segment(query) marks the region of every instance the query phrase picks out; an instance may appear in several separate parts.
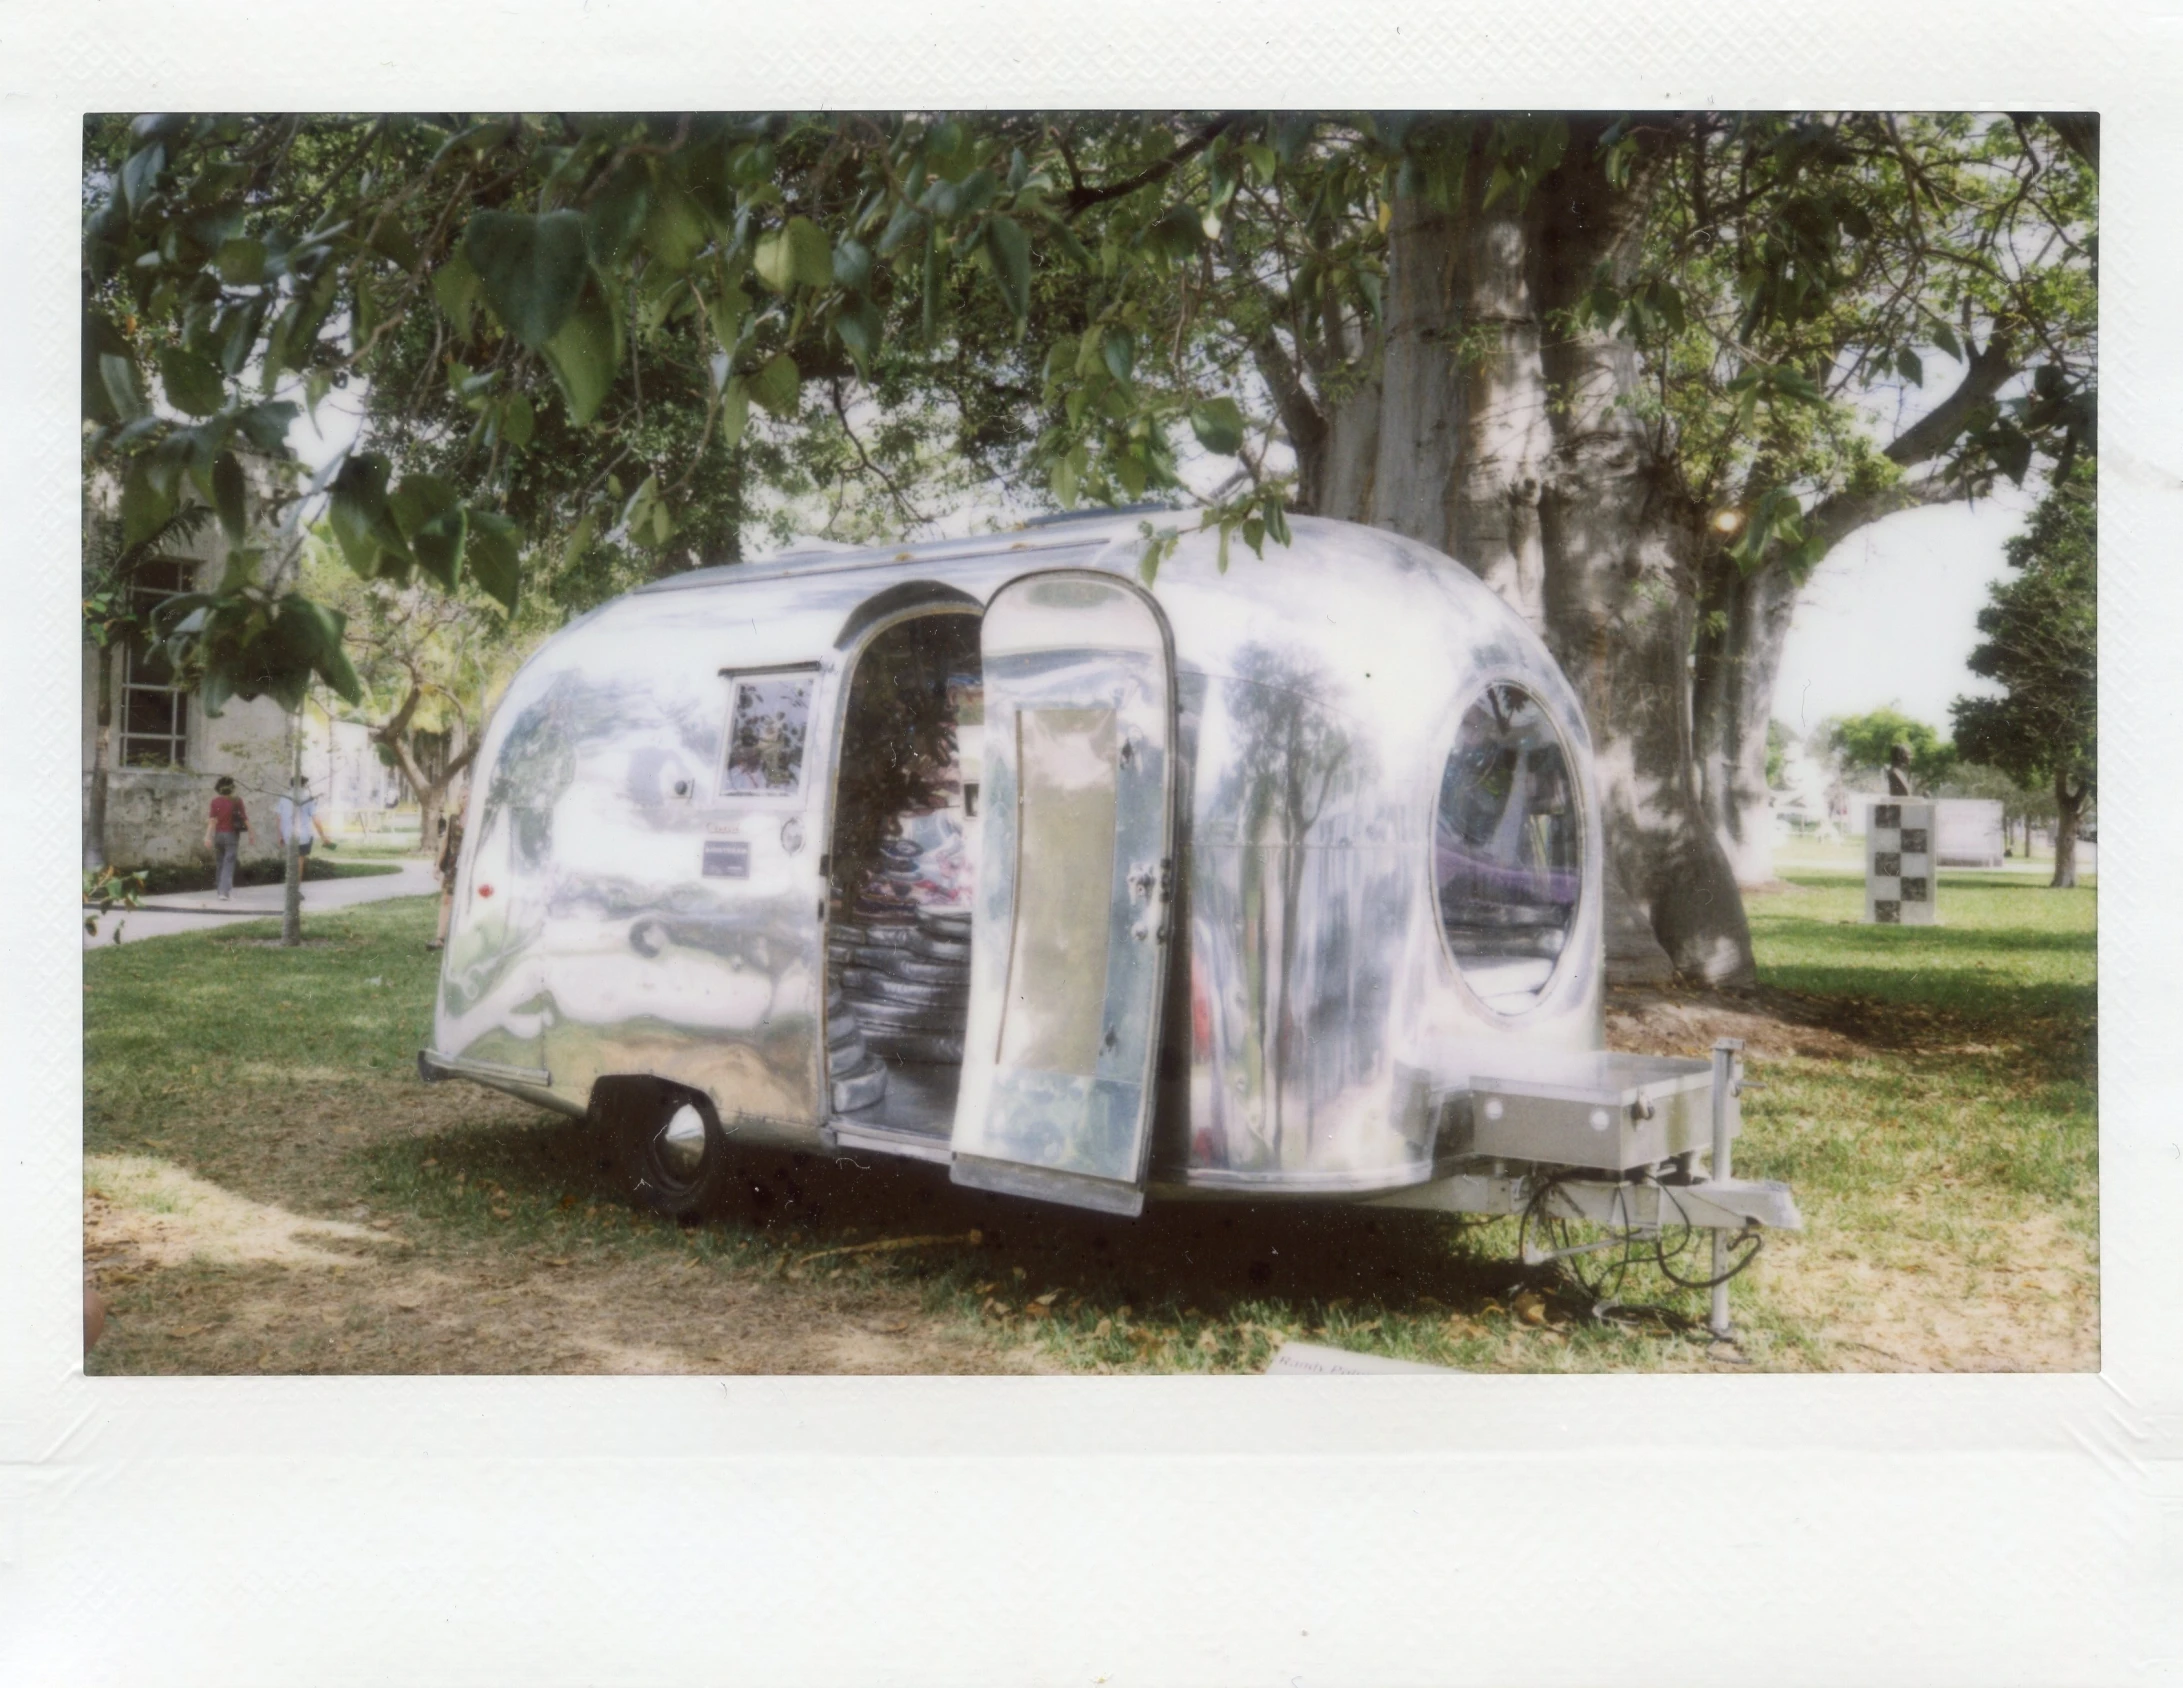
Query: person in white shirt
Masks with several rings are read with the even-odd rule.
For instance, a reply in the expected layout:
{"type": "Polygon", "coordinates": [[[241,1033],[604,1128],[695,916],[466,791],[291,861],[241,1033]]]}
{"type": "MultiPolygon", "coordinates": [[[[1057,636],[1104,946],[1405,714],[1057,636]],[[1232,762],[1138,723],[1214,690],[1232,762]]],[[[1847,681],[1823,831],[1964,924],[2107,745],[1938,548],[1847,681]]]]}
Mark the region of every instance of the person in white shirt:
{"type": "Polygon", "coordinates": [[[324,840],[330,849],[338,847],[328,834],[322,819],[316,813],[316,796],[305,787],[299,804],[288,795],[281,795],[276,804],[280,837],[284,848],[293,840],[299,857],[307,862],[315,841],[324,840]]]}

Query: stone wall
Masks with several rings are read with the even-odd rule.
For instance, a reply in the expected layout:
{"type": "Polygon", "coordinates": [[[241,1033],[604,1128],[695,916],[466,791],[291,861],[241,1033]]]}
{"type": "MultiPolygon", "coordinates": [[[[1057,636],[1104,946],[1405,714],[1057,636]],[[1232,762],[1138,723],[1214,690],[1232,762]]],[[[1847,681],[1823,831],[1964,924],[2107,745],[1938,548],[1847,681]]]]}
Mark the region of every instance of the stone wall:
{"type": "MultiPolygon", "coordinates": [[[[275,800],[286,789],[288,760],[288,718],[274,703],[231,701],[219,719],[206,719],[194,708],[188,731],[187,769],[112,767],[108,777],[106,848],[108,862],[122,868],[210,861],[203,849],[204,830],[215,778],[223,773],[235,777],[257,833],[256,849],[244,844],[243,860],[278,858],[275,800]]],[[[87,767],[82,780],[86,815],[92,775],[87,767]]]]}

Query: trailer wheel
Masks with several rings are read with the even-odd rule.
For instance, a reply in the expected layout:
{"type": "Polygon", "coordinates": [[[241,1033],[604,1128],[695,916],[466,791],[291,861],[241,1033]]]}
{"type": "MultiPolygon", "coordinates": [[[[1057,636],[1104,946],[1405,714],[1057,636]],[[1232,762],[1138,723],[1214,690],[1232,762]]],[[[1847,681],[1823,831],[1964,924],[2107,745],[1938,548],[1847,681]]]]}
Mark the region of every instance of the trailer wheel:
{"type": "Polygon", "coordinates": [[[677,1219],[702,1215],[719,1205],[732,1177],[729,1141],[709,1100],[697,1092],[648,1078],[600,1083],[593,1104],[618,1139],[621,1161],[632,1196],[656,1212],[677,1219]]]}

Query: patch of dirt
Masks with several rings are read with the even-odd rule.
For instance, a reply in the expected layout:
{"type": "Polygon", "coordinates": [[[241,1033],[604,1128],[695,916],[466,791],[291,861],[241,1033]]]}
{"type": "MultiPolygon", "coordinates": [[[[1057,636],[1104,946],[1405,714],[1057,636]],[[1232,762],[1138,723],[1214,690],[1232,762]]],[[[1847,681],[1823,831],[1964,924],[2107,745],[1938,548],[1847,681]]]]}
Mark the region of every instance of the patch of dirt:
{"type": "Polygon", "coordinates": [[[926,1311],[910,1286],[785,1282],[766,1270],[672,1255],[634,1260],[486,1246],[427,1252],[401,1246],[400,1236],[362,1224],[300,1216],[238,1194],[148,1155],[95,1156],[86,1161],[86,1262],[91,1282],[109,1301],[109,1322],[87,1368],[101,1374],[200,1373],[996,1373],[1051,1369],[1028,1348],[1005,1349],[926,1311]],[[359,1245],[362,1253],[333,1253],[319,1241],[359,1245]],[[328,1288],[327,1269],[340,1270],[339,1289],[328,1288]]]}
{"type": "Polygon", "coordinates": [[[1823,1004],[1788,992],[1764,988],[1739,994],[1669,986],[1611,987],[1606,1004],[1606,1045],[1611,1049],[1636,1053],[1706,1057],[1719,1037],[1742,1039],[1746,1060],[1789,1058],[1839,1059],[1864,1053],[1870,1041],[1842,1023],[1835,1003],[1823,1004]]]}
{"type": "Polygon", "coordinates": [[[196,1262],[219,1265],[268,1263],[301,1268],[349,1267],[357,1258],[318,1246],[326,1240],[385,1246],[392,1238],[362,1225],[300,1215],[236,1194],[164,1161],[145,1155],[90,1156],[85,1163],[85,1257],[95,1260],[124,1255],[163,1267],[196,1262]]]}

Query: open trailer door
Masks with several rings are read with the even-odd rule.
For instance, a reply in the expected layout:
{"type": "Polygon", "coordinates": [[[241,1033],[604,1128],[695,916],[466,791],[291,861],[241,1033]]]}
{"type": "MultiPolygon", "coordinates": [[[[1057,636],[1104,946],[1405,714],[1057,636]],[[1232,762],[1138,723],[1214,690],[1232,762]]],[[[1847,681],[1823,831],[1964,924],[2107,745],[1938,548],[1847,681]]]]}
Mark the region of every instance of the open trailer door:
{"type": "Polygon", "coordinates": [[[1175,797],[1172,645],[1163,616],[1150,595],[1111,574],[1058,569],[1022,577],[998,591],[985,613],[981,636],[986,719],[981,870],[973,921],[971,1006],[952,1142],[954,1182],[1123,1214],[1141,1210],[1149,1154],[1153,1071],[1168,953],[1175,797]]]}

